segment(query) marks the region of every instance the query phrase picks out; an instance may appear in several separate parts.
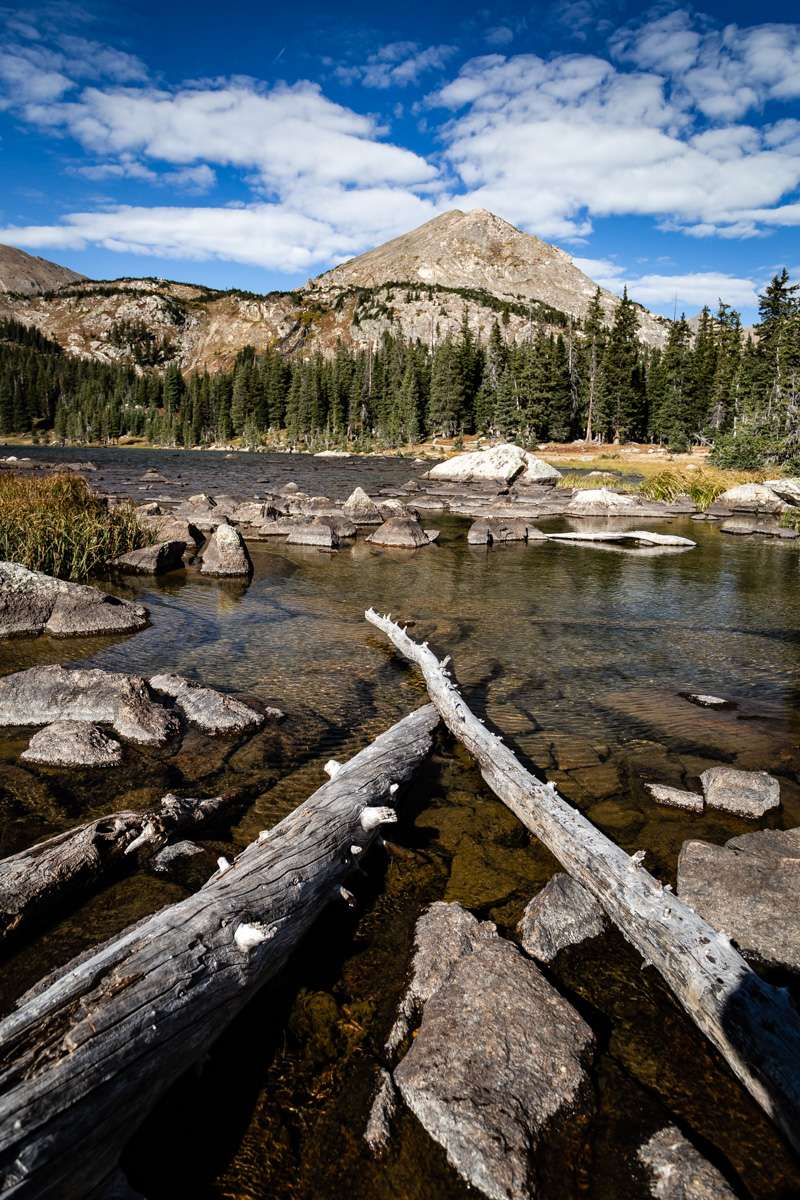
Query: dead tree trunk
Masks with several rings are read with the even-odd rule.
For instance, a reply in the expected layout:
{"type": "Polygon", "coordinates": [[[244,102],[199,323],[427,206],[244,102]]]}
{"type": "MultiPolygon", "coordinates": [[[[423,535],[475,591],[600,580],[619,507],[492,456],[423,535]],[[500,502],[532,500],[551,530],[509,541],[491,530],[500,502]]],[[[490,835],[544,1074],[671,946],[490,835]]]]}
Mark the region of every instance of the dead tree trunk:
{"type": "Polygon", "coordinates": [[[330,899],[349,898],[341,883],[381,826],[397,817],[387,803],[429,750],[439,715],[428,705],[400,721],[344,765],[328,764],[332,778],[290,815],[248,847],[195,894],[127,930],[83,960],[68,966],[48,987],[27,997],[0,1025],[0,1192],[3,1196],[80,1200],[112,1174],[122,1149],[158,1098],[208,1047],[254,993],[276,973],[330,899]]]}
{"type": "Polygon", "coordinates": [[[785,989],[770,986],[751,970],[724,934],[710,926],[642,867],[639,854],[629,856],[558,795],[553,784],[544,784],[526,771],[509,748],[472,713],[446,672],[447,658],[441,664],[426,644],[416,644],[392,619],[367,610],[366,619],[387,635],[395,647],[422,670],[431,699],[450,730],[476,758],[485,781],[526,827],[540,839],[568,872],[596,897],[606,913],[645,960],[659,972],[683,1008],[724,1057],[731,1069],[796,1149],[800,1149],[800,1018],[785,989]]]}
{"type": "Polygon", "coordinates": [[[146,812],[120,811],[64,832],[0,861],[0,943],[17,934],[47,913],[63,907],[122,869],[156,853],[174,832],[208,825],[236,802],[234,794],[204,799],[183,799],[170,794],[161,801],[158,808],[146,812]]]}

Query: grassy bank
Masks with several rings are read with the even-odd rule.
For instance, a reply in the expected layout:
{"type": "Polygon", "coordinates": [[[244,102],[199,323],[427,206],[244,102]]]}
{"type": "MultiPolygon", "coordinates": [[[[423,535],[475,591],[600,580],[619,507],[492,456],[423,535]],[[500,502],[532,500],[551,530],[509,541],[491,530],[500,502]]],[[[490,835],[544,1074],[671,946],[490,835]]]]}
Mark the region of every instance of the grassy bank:
{"type": "Polygon", "coordinates": [[[672,503],[682,495],[688,495],[694,502],[699,510],[704,511],[726,490],[741,483],[759,482],[766,477],[765,473],[725,470],[708,467],[687,471],[678,467],[656,470],[637,482],[625,481],[618,474],[606,470],[599,474],[580,474],[568,470],[557,483],[562,488],[583,490],[606,487],[623,492],[642,495],[650,500],[672,503]]]}
{"type": "Polygon", "coordinates": [[[4,473],[0,477],[0,559],[19,563],[31,569],[69,580],[83,580],[102,569],[109,560],[148,543],[148,534],[139,524],[131,505],[109,508],[104,501],[94,496],[83,479],[70,475],[54,475],[44,479],[35,479],[4,473]]]}

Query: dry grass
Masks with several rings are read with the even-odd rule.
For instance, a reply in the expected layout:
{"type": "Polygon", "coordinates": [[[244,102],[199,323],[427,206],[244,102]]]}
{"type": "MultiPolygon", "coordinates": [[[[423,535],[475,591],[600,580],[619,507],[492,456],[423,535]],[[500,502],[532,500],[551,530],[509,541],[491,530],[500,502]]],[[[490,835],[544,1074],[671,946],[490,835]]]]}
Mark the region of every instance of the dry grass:
{"type": "Polygon", "coordinates": [[[0,477],[0,559],[17,562],[30,569],[68,580],[83,580],[102,569],[109,560],[148,543],[152,538],[139,524],[132,506],[126,504],[110,509],[105,501],[94,496],[84,480],[73,475],[55,475],[39,478],[3,473],[0,477]]]}

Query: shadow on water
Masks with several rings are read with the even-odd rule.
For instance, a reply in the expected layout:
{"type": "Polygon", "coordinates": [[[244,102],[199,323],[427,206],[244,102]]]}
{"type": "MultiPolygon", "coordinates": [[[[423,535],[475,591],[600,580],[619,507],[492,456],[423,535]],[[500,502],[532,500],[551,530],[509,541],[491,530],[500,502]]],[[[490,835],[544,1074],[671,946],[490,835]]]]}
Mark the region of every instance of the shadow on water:
{"type": "MultiPolygon", "coordinates": [[[[598,553],[592,546],[546,544],[467,548],[464,521],[432,513],[424,524],[442,530],[438,545],[400,558],[359,542],[334,554],[301,553],[283,544],[253,544],[254,576],[248,587],[220,585],[190,572],[128,582],[124,591],[150,607],[151,627],[126,640],[21,641],[0,645],[0,674],[42,662],[82,663],[143,674],[172,670],[283,709],[285,723],[232,743],[188,733],[180,746],[155,755],[128,747],[122,772],[54,773],[20,764],[24,731],[5,731],[0,746],[0,806],[4,853],[115,807],[145,807],[169,790],[200,796],[240,786],[251,803],[230,834],[209,843],[214,853],[232,854],[319,787],[327,758],[344,759],[426,697],[422,683],[362,618],[369,605],[414,621],[413,634],[451,657],[470,704],[528,763],[628,852],[644,848],[654,874],[673,885],[678,851],[688,837],[720,843],[749,827],[727,813],[690,814],[656,807],[643,787],[648,780],[697,789],[700,772],[719,762],[772,771],[781,780],[782,808],[762,824],[782,829],[800,824],[799,571],[797,547],[723,538],[714,527],[682,520],[658,527],[697,539],[699,549],[677,557],[598,553]],[[716,713],[687,703],[680,692],[712,692],[737,701],[738,708],[716,713]]],[[[279,984],[262,992],[148,1122],[125,1158],[132,1177],[150,1200],[163,1197],[338,1200],[347,1193],[370,1200],[457,1200],[467,1194],[412,1118],[402,1118],[386,1159],[375,1164],[361,1141],[383,1045],[405,977],[417,915],[433,899],[457,900],[511,936],[526,902],[557,869],[554,860],[491,795],[458,747],[443,743],[409,795],[397,836],[403,854],[373,859],[357,885],[359,910],[328,912],[279,984]]],[[[583,1012],[598,1035],[594,1114],[568,1178],[541,1182],[542,1200],[635,1200],[647,1194],[634,1152],[653,1130],[673,1121],[725,1173],[738,1194],[763,1200],[800,1194],[798,1162],[715,1053],[619,936],[611,934],[561,954],[547,973],[583,1012]]],[[[249,495],[293,478],[309,491],[342,496],[358,483],[400,483],[420,469],[408,463],[301,461],[289,455],[230,459],[117,453],[119,460],[97,462],[109,486],[126,478],[139,497],[138,475],[153,464],[190,492],[224,490],[249,495]]],[[[2,1005],[54,966],[186,892],[181,886],[141,873],[114,882],[4,961],[2,1005]]]]}

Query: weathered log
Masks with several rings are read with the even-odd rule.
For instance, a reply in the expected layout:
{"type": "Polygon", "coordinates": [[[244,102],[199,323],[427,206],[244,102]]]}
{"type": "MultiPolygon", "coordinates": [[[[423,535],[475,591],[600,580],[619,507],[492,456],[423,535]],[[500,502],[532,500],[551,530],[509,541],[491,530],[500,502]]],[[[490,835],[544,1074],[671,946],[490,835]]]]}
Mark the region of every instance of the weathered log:
{"type": "Polygon", "coordinates": [[[171,794],[164,797],[157,808],[143,812],[124,810],[97,819],[47,839],[0,861],[0,942],[19,933],[34,921],[85,894],[100,882],[124,868],[155,854],[174,832],[209,824],[236,801],[235,794],[201,799],[179,798],[171,794]]]}
{"type": "Polygon", "coordinates": [[[384,806],[429,751],[439,715],[428,705],[400,721],[353,758],[303,804],[221,869],[199,892],[132,927],[90,955],[70,965],[45,989],[31,993],[0,1025],[0,1192],[4,1196],[74,1200],[85,1197],[114,1171],[122,1149],[158,1098],[208,1047],[253,995],[276,973],[328,902],[340,897],[343,880],[382,825],[397,818],[393,808],[384,806]]]}
{"type": "Polygon", "coordinates": [[[723,1056],[734,1073],[795,1148],[800,1150],[800,1018],[786,990],[768,985],[750,969],[725,935],[716,930],[642,868],[643,851],[629,856],[559,795],[553,785],[540,782],[522,766],[512,751],[472,713],[446,671],[447,659],[440,663],[427,644],[417,645],[395,622],[370,610],[364,615],[402,654],[422,670],[430,696],[448,728],[474,756],[488,785],[530,831],[543,842],[566,870],[593,895],[627,939],[661,975],[682,1007],[723,1056]]]}

